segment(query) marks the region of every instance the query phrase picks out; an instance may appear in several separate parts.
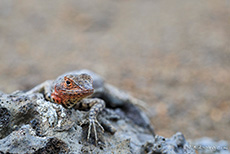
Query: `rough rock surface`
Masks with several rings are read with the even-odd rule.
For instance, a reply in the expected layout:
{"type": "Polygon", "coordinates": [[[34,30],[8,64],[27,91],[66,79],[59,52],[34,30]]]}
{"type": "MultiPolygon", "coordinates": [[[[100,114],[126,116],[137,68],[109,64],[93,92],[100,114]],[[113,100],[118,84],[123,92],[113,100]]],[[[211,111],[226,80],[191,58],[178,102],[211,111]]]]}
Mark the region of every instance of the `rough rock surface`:
{"type": "Polygon", "coordinates": [[[136,106],[134,104],[139,101],[119,90],[111,85],[105,84],[101,77],[91,73],[94,79],[94,86],[96,90],[95,94],[91,97],[99,97],[105,100],[107,107],[98,116],[98,120],[105,129],[104,134],[97,128],[99,141],[97,146],[94,141],[94,136],[91,136],[90,140],[86,141],[88,125],[82,125],[83,121],[87,119],[88,112],[71,109],[66,109],[60,105],[47,101],[44,97],[42,93],[26,94],[26,92],[19,91],[9,94],[0,93],[0,151],[3,153],[82,153],[127,153],[140,153],[142,144],[143,145],[148,141],[153,141],[154,137],[154,134],[148,119],[144,113],[136,106]],[[106,127],[108,123],[112,124],[113,129],[106,127]],[[110,94],[113,90],[114,95],[110,94]]]}
{"type": "Polygon", "coordinates": [[[170,138],[165,138],[161,136],[156,135],[154,141],[155,142],[148,142],[144,145],[142,151],[143,149],[142,154],[195,154],[195,151],[185,139],[182,133],[178,132],[170,138]]]}
{"type": "Polygon", "coordinates": [[[0,118],[1,122],[0,133],[1,137],[0,144],[0,151],[7,153],[48,153],[51,151],[57,151],[54,153],[65,153],[69,152],[78,153],[91,153],[89,152],[98,153],[132,153],[135,151],[139,151],[142,144],[149,140],[153,140],[153,136],[149,130],[136,124],[130,119],[124,117],[125,113],[120,109],[113,110],[111,109],[106,109],[99,115],[98,119],[102,125],[109,122],[116,128],[116,132],[110,132],[106,131],[103,135],[98,128],[100,144],[95,147],[93,140],[88,143],[86,142],[87,125],[83,126],[79,125],[87,118],[87,111],[80,111],[72,109],[68,110],[64,108],[60,105],[49,102],[44,99],[42,94],[35,94],[27,96],[26,100],[19,100],[20,96],[24,94],[23,92],[18,92],[13,94],[3,94],[1,97],[1,116],[0,118]]]}
{"type": "MultiPolygon", "coordinates": [[[[102,78],[93,72],[86,70],[80,70],[79,73],[87,73],[93,76],[95,92],[91,97],[103,99],[106,103],[106,108],[97,116],[98,120],[105,129],[104,134],[97,128],[99,141],[96,145],[93,134],[88,142],[86,139],[87,137],[88,125],[82,123],[88,118],[88,111],[82,111],[71,109],[66,109],[60,105],[47,101],[42,93],[36,93],[28,94],[22,91],[16,91],[11,94],[6,94],[0,91],[0,153],[32,153],[36,154],[61,153],[71,153],[84,154],[93,153],[108,154],[112,153],[117,154],[172,154],[176,153],[181,154],[195,154],[196,149],[198,153],[205,154],[210,151],[199,150],[195,147],[209,145],[217,145],[220,147],[228,147],[227,142],[215,142],[212,140],[198,140],[191,146],[185,139],[182,133],[177,133],[168,139],[161,136],[155,135],[149,120],[143,111],[139,107],[146,105],[141,101],[120,90],[115,87],[104,82],[102,78]],[[108,127],[110,123],[114,127],[108,127]]],[[[218,149],[213,152],[223,154],[230,153],[226,149],[218,149]]]]}
{"type": "Polygon", "coordinates": [[[216,140],[207,137],[203,137],[203,138],[198,139],[192,142],[193,147],[197,150],[199,154],[230,154],[230,146],[228,142],[223,140],[219,141],[214,141],[216,140]]]}

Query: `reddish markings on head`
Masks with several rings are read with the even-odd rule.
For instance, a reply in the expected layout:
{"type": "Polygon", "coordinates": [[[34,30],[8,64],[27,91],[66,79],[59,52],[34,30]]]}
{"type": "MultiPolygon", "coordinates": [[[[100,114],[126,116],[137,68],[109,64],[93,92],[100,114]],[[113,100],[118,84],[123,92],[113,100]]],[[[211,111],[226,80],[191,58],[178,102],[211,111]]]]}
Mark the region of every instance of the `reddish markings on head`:
{"type": "Polygon", "coordinates": [[[65,105],[69,103],[69,102],[76,103],[82,99],[92,94],[93,93],[92,80],[90,76],[85,74],[84,74],[77,76],[77,77],[69,75],[64,77],[64,80],[58,80],[58,81],[54,88],[54,92],[52,94],[52,98],[56,103],[65,105]]]}
{"type": "Polygon", "coordinates": [[[62,100],[56,93],[57,92],[53,92],[51,95],[51,97],[55,103],[60,104],[61,104],[62,100]]]}

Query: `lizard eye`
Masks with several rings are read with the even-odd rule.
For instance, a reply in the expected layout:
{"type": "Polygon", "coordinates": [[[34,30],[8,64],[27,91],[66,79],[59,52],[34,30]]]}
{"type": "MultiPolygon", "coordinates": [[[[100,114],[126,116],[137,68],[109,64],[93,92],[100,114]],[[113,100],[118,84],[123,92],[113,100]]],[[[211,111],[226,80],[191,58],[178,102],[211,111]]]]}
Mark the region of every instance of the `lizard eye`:
{"type": "Polygon", "coordinates": [[[69,78],[65,76],[64,78],[65,82],[64,80],[64,86],[69,87],[67,88],[71,88],[73,85],[73,81],[69,78]]]}
{"type": "Polygon", "coordinates": [[[69,85],[70,85],[70,81],[66,81],[66,84],[69,85]]]}

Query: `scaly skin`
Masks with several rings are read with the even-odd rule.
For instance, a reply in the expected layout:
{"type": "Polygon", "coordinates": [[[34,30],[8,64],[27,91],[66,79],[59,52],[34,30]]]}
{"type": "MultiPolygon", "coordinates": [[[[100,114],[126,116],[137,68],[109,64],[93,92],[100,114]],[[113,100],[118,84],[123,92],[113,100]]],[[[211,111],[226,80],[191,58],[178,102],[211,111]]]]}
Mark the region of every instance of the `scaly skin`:
{"type": "Polygon", "coordinates": [[[67,108],[71,108],[81,100],[86,97],[92,94],[94,90],[92,84],[92,79],[89,75],[85,74],[80,74],[82,75],[67,75],[63,77],[62,76],[57,79],[54,83],[54,92],[51,93],[51,100],[59,104],[61,104],[65,107],[67,108]]]}
{"type": "Polygon", "coordinates": [[[89,124],[87,140],[89,140],[91,132],[91,130],[92,126],[95,134],[95,140],[97,145],[98,138],[97,137],[96,124],[101,128],[103,132],[105,132],[103,128],[97,120],[96,118],[99,112],[103,110],[105,106],[105,104],[103,100],[96,98],[84,98],[94,93],[92,77],[86,74],[66,74],[68,75],[63,75],[57,78],[55,81],[49,80],[35,87],[26,93],[30,94],[28,93],[44,92],[45,96],[49,101],[61,104],[66,108],[83,109],[90,109],[89,112],[89,119],[88,117],[89,124]]]}

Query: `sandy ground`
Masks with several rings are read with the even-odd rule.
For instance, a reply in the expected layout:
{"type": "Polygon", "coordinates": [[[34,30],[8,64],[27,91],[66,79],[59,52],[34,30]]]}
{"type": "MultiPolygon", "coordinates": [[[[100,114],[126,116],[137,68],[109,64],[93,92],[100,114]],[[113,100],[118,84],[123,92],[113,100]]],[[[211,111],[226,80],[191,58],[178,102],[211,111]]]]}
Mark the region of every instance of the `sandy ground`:
{"type": "Polygon", "coordinates": [[[147,112],[151,119],[157,134],[168,137],[178,131],[183,132],[186,137],[192,139],[207,136],[217,139],[224,139],[230,141],[230,30],[230,0],[221,1],[213,0],[196,0],[188,1],[176,0],[172,1],[148,0],[115,0],[111,1],[103,0],[88,1],[64,0],[42,0],[38,1],[24,0],[20,1],[0,0],[0,90],[8,93],[18,89],[26,90],[48,79],[53,79],[65,72],[84,68],[92,70],[100,74],[110,83],[129,92],[136,97],[147,102],[148,106],[147,112]]]}

